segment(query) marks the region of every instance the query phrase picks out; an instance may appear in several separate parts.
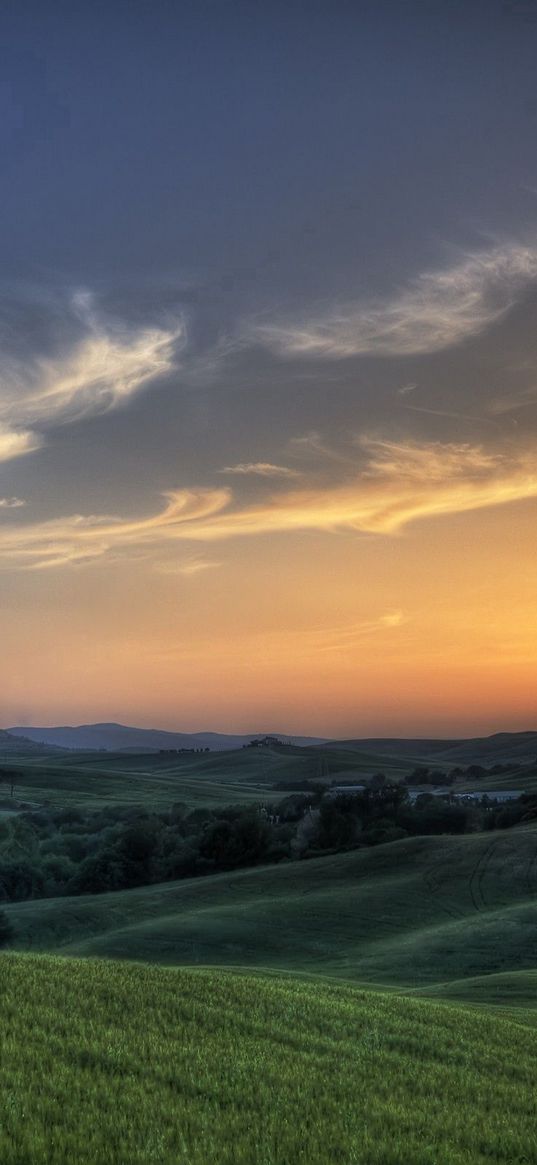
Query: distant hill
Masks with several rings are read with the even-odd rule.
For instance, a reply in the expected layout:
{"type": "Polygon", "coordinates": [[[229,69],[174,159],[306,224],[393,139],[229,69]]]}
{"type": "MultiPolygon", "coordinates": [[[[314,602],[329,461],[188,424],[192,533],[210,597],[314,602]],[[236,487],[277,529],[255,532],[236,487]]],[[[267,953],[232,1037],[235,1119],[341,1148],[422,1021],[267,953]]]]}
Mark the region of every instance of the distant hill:
{"type": "MultiPolygon", "coordinates": [[[[159,751],[163,749],[178,749],[209,748],[216,751],[221,751],[239,748],[256,737],[260,738],[268,734],[231,735],[208,732],[190,734],[132,727],[111,723],[75,726],[47,727],[14,727],[7,730],[12,737],[23,737],[37,743],[81,750],[131,751],[139,753],[159,751]]],[[[322,742],[323,738],[292,736],[274,732],[272,735],[286,742],[297,745],[314,745],[322,742]]]]}
{"type": "Polygon", "coordinates": [[[328,741],[325,746],[330,749],[346,749],[374,753],[379,757],[390,756],[446,765],[463,766],[475,763],[486,765],[501,763],[534,761],[537,756],[537,730],[517,733],[497,733],[487,737],[463,739],[392,738],[371,738],[328,741]]]}
{"type": "Polygon", "coordinates": [[[395,755],[399,757],[409,756],[413,758],[422,756],[426,758],[430,757],[437,753],[442,753],[456,747],[474,742],[468,740],[425,738],[359,738],[344,740],[333,740],[326,743],[326,747],[331,748],[345,749],[379,755],[395,755]]]}
{"type": "Polygon", "coordinates": [[[517,733],[498,733],[488,737],[465,741],[453,742],[450,748],[443,752],[438,754],[440,759],[453,761],[455,765],[473,763],[486,764],[534,761],[537,756],[537,731],[532,731],[517,733]]]}
{"type": "Polygon", "coordinates": [[[52,745],[42,746],[44,745],[21,735],[13,735],[4,730],[0,730],[0,761],[5,758],[14,757],[22,757],[29,754],[34,755],[50,753],[52,745]]]}

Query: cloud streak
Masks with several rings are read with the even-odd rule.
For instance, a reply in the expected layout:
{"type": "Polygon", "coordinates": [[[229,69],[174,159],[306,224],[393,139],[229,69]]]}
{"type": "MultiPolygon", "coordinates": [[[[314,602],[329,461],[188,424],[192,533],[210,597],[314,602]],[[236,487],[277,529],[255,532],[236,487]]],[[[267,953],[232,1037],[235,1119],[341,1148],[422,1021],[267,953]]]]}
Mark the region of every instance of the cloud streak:
{"type": "Polygon", "coordinates": [[[344,358],[363,355],[385,357],[433,353],[456,345],[482,332],[499,320],[513,307],[524,288],[537,278],[537,247],[505,243],[489,250],[465,255],[461,262],[449,268],[420,274],[398,293],[388,298],[355,301],[330,312],[305,317],[297,321],[250,325],[246,330],[252,340],[285,357],[344,358]]]}
{"type": "Polygon", "coordinates": [[[170,372],[175,365],[177,353],[187,341],[183,322],[168,328],[132,327],[102,320],[96,313],[91,296],[80,293],[71,300],[68,310],[83,325],[84,333],[77,343],[72,343],[53,358],[34,357],[30,359],[0,358],[0,461],[8,461],[34,451],[42,445],[46,430],[107,413],[123,405],[149,383],[170,372]]]}
{"type": "Polygon", "coordinates": [[[537,405],[537,385],[532,385],[522,389],[513,391],[492,401],[489,407],[489,411],[496,416],[501,416],[522,409],[537,405]]]}
{"type": "Polygon", "coordinates": [[[126,519],[114,516],[70,516],[33,524],[23,523],[0,529],[0,564],[39,569],[158,549],[185,542],[212,543],[234,538],[301,531],[337,532],[347,530],[393,536],[411,522],[537,497],[537,455],[533,453],[505,454],[469,444],[397,442],[364,437],[359,445],[363,462],[347,480],[328,485],[297,488],[265,498],[259,503],[242,505],[229,488],[169,491],[164,508],[147,517],[126,519]]]}
{"type": "Polygon", "coordinates": [[[301,476],[299,471],[288,467],[266,462],[257,462],[253,463],[240,463],[234,466],[226,467],[219,471],[223,474],[242,476],[256,476],[272,478],[295,478],[301,476]]]}

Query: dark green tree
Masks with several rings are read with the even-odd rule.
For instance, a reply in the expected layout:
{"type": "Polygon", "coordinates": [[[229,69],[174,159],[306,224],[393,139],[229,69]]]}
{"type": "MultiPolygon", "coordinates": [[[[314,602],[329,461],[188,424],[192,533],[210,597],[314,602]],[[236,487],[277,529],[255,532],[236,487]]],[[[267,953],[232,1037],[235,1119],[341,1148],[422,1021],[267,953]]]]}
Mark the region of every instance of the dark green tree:
{"type": "Polygon", "coordinates": [[[14,937],[14,929],[5,911],[0,910],[0,948],[4,947],[10,944],[14,937]]]}

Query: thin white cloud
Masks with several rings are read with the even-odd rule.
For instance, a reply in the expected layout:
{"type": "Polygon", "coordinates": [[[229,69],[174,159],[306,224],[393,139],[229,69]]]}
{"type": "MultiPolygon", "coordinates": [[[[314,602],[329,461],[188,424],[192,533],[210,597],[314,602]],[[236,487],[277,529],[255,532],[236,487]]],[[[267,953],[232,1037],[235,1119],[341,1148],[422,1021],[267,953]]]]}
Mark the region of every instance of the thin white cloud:
{"type": "Polygon", "coordinates": [[[361,442],[362,467],[356,466],[353,475],[342,481],[322,486],[317,483],[270,496],[255,504],[241,505],[229,488],[169,491],[164,508],[148,517],[72,516],[31,524],[0,527],[0,560],[5,565],[43,569],[140,551],[153,553],[177,542],[213,543],[231,538],[308,530],[330,532],[349,530],[393,536],[411,522],[537,497],[537,452],[501,453],[470,444],[397,442],[365,437],[361,442]]]}
{"type": "Polygon", "coordinates": [[[23,429],[15,428],[11,428],[0,420],[0,462],[5,462],[27,454],[36,450],[41,446],[42,440],[36,433],[23,429]]]}
{"type": "Polygon", "coordinates": [[[360,355],[379,356],[404,356],[441,351],[479,334],[501,318],[516,302],[523,289],[537,278],[537,247],[506,243],[485,251],[466,254],[460,263],[449,268],[420,274],[391,298],[355,301],[333,311],[305,317],[300,321],[250,325],[246,330],[252,340],[261,343],[281,356],[308,356],[328,358],[342,358],[360,355]]]}
{"type": "Polygon", "coordinates": [[[90,293],[79,293],[71,299],[68,310],[84,325],[85,333],[75,344],[71,343],[53,358],[33,357],[25,359],[0,357],[0,461],[7,461],[39,448],[43,442],[43,433],[49,428],[67,424],[106,413],[124,404],[150,382],[170,372],[175,365],[177,354],[187,340],[183,322],[167,328],[119,326],[98,316],[90,293]]]}
{"type": "Polygon", "coordinates": [[[0,499],[0,509],[16,509],[24,507],[26,504],[25,500],[17,497],[4,497],[0,499]]]}
{"type": "Polygon", "coordinates": [[[243,476],[254,476],[278,478],[295,478],[300,476],[299,471],[288,467],[266,462],[257,462],[253,463],[240,463],[234,466],[224,467],[220,472],[224,474],[243,476]]]}
{"type": "Polygon", "coordinates": [[[459,411],[453,410],[436,409],[424,406],[404,405],[403,407],[409,411],[435,416],[460,420],[466,420],[474,422],[489,424],[493,423],[488,419],[478,415],[463,413],[459,411]]]}

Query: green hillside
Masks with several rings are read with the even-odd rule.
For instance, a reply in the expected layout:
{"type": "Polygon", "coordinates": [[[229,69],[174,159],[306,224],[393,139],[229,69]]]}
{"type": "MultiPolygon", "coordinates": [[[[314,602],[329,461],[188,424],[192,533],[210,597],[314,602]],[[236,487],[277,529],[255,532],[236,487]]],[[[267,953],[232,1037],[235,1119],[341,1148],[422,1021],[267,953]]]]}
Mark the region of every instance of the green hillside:
{"type": "MultiPolygon", "coordinates": [[[[14,903],[5,908],[16,928],[18,947],[183,964],[227,964],[324,974],[406,989],[537,967],[537,827],[531,826],[492,833],[407,839],[390,844],[302,862],[291,862],[107,894],[14,903]]],[[[458,987],[458,998],[465,998],[464,983],[458,987]]]]}
{"type": "Polygon", "coordinates": [[[464,739],[406,738],[371,738],[327,742],[322,749],[346,750],[372,753],[379,757],[403,759],[416,763],[428,763],[437,767],[463,765],[478,763],[486,766],[498,763],[534,762],[537,755],[537,731],[496,733],[489,736],[464,739]]]}
{"type": "MultiPolygon", "coordinates": [[[[36,754],[14,760],[10,767],[17,775],[15,796],[21,801],[36,804],[98,808],[108,804],[127,805],[143,805],[155,809],[164,809],[181,800],[192,808],[215,805],[259,803],[279,799],[305,780],[325,779],[360,780],[364,773],[370,774],[382,767],[378,757],[346,750],[317,749],[285,745],[260,749],[242,748],[234,751],[171,755],[161,754],[63,753],[43,755],[36,744],[36,754]]],[[[388,765],[382,765],[386,774],[397,777],[408,771],[408,762],[391,758],[388,765]]]]}
{"type": "MultiPolygon", "coordinates": [[[[382,770],[390,780],[401,780],[417,765],[427,764],[436,769],[448,769],[460,761],[437,754],[432,757],[402,751],[400,755],[361,750],[346,745],[310,747],[283,745],[260,748],[241,748],[233,751],[174,754],[146,754],[52,751],[33,744],[19,749],[20,741],[10,753],[3,754],[0,741],[0,769],[5,762],[15,775],[15,799],[26,804],[96,809],[107,805],[142,806],[154,809],[166,809],[179,800],[192,808],[267,802],[281,799],[288,792],[301,787],[305,781],[359,782],[382,770]]],[[[483,777],[480,784],[488,789],[519,788],[529,792],[537,790],[537,764],[483,777]]],[[[473,777],[459,786],[475,789],[477,781],[473,777]]],[[[487,763],[493,764],[494,757],[490,756],[487,763]]],[[[382,741],[370,742],[380,747],[382,741]]]]}
{"type": "Polygon", "coordinates": [[[531,970],[515,971],[471,977],[461,980],[456,980],[435,986],[418,989],[416,993],[456,1002],[464,1002],[491,1007],[507,1009],[512,1015],[523,1015],[524,1021],[537,1025],[537,969],[531,970]]]}
{"type": "Polygon", "coordinates": [[[344,985],[218,972],[177,970],[99,961],[56,960],[8,955],[0,959],[2,994],[2,1054],[0,1066],[0,1158],[5,1165],[141,1165],[160,1161],[168,1165],[348,1165],[496,1165],[537,1160],[534,1083],[537,1071],[537,1033],[508,1021],[449,1006],[364,992],[344,985]]]}
{"type": "Polygon", "coordinates": [[[50,757],[51,754],[57,755],[61,755],[62,750],[53,748],[52,746],[45,746],[23,737],[16,737],[11,735],[5,731],[0,729],[0,766],[13,758],[26,759],[50,757]]]}

